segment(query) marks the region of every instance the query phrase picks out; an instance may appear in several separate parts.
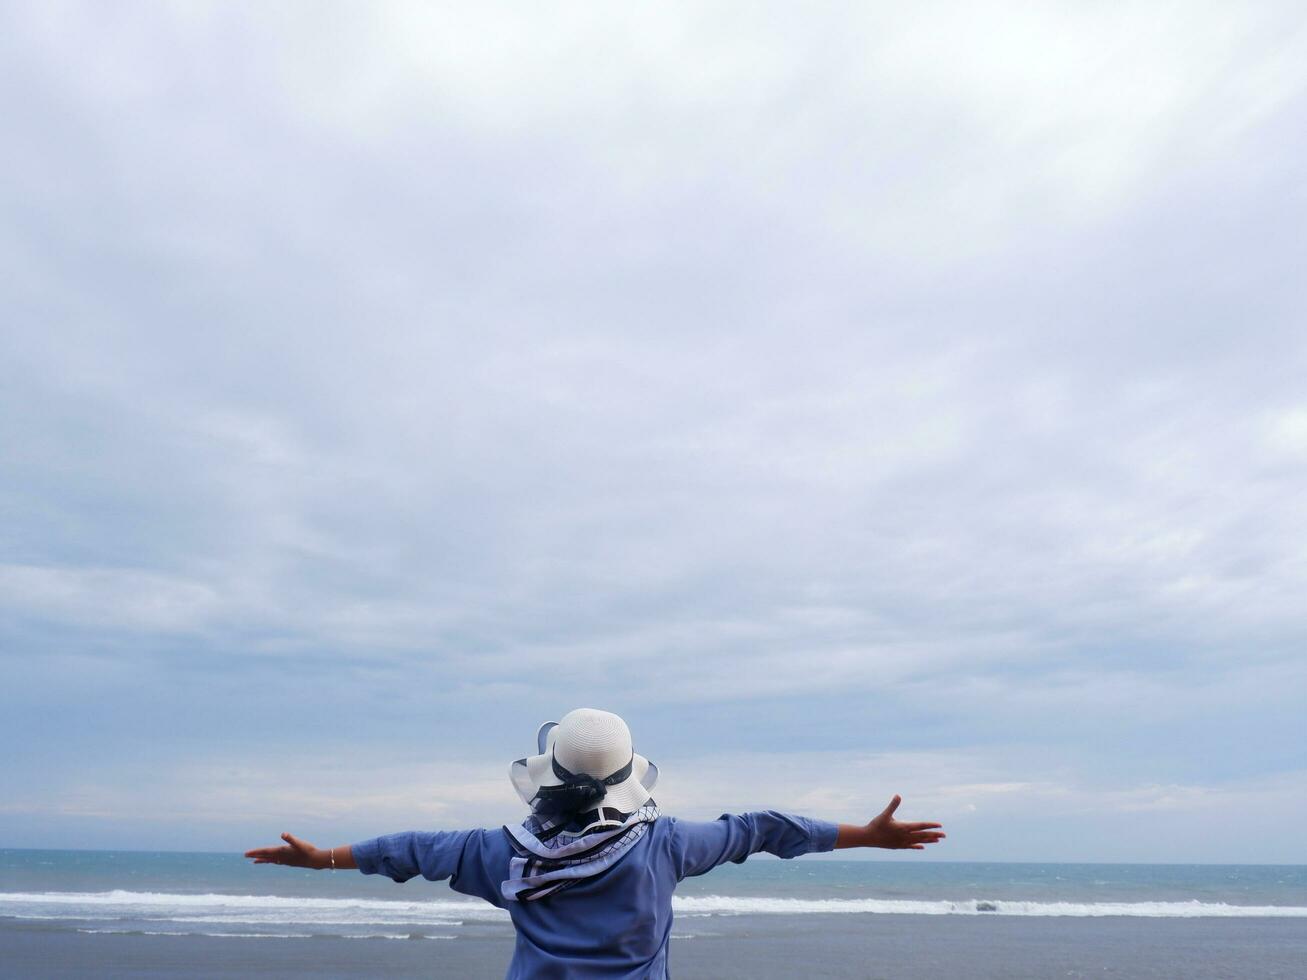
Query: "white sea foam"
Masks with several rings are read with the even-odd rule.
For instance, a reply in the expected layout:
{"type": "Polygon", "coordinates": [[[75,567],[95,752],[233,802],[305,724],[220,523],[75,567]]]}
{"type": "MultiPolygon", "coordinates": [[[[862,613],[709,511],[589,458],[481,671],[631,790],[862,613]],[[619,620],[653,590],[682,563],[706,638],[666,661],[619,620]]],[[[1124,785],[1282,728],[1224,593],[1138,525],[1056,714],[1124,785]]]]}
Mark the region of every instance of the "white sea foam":
{"type": "Polygon", "coordinates": [[[452,935],[430,935],[411,933],[404,933],[400,934],[377,934],[353,935],[342,937],[350,939],[374,939],[397,940],[450,940],[458,938],[452,935]]]}
{"type": "Polygon", "coordinates": [[[197,935],[216,938],[274,938],[281,939],[304,938],[313,938],[311,933],[257,933],[253,932],[233,933],[226,932],[222,933],[206,932],[193,933],[169,931],[121,929],[95,929],[79,928],[76,932],[87,934],[118,935],[171,936],[197,935]]]}
{"type": "Polygon", "coordinates": [[[481,902],[439,900],[415,901],[209,894],[182,894],[115,890],[106,892],[0,892],[0,915],[27,918],[96,920],[129,918],[137,920],[219,924],[282,924],[340,926],[385,925],[416,925],[448,928],[461,926],[465,922],[504,922],[508,913],[481,902]]]}
{"type": "MultiPolygon", "coordinates": [[[[210,938],[260,938],[295,939],[335,938],[312,933],[234,932],[191,931],[185,929],[169,930],[144,930],[125,928],[77,928],[77,933],[101,935],[172,936],[198,936],[210,938]]],[[[453,935],[431,935],[407,932],[405,933],[372,933],[342,936],[338,938],[385,940],[450,940],[458,938],[453,935]]]]}
{"type": "Polygon", "coordinates": [[[1246,906],[1194,901],[1184,902],[1047,902],[977,899],[962,901],[891,900],[885,899],[800,899],[724,896],[701,896],[674,898],[675,911],[681,916],[740,915],[873,914],[972,915],[1083,917],[1123,916],[1162,918],[1227,917],[1307,917],[1307,907],[1279,906],[1246,906]]]}
{"type": "MultiPolygon", "coordinates": [[[[0,916],[20,918],[173,922],[190,924],[376,927],[395,926],[455,928],[467,923],[504,923],[508,913],[481,902],[443,900],[415,901],[206,894],[196,895],[116,890],[107,892],[0,892],[0,916]]],[[[1307,907],[1293,906],[1241,905],[1213,902],[1050,902],[986,899],[942,901],[882,899],[804,899],[710,895],[677,897],[672,901],[676,915],[685,918],[717,916],[848,914],[973,915],[1048,917],[1092,917],[1117,916],[1165,918],[1307,917],[1307,907]]]]}

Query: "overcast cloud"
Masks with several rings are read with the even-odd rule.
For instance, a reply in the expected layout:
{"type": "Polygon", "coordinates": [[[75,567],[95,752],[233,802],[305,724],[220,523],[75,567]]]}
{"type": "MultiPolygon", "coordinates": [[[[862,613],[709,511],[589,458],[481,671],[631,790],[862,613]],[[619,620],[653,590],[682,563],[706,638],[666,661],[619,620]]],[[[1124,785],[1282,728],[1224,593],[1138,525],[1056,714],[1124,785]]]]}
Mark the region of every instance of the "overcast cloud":
{"type": "Polygon", "coordinates": [[[0,15],[0,270],[0,655],[3,661],[0,845],[246,848],[287,829],[333,842],[416,826],[503,822],[519,811],[505,772],[543,721],[582,703],[621,711],[664,774],[659,800],[681,814],[766,805],[852,821],[903,791],[910,812],[949,824],[948,859],[1307,861],[1302,839],[1232,836],[1240,819],[1291,827],[1307,819],[1307,288],[1304,274],[1307,34],[1298,4],[1167,4],[683,5],[146,5],[7,4],[0,15]]]}

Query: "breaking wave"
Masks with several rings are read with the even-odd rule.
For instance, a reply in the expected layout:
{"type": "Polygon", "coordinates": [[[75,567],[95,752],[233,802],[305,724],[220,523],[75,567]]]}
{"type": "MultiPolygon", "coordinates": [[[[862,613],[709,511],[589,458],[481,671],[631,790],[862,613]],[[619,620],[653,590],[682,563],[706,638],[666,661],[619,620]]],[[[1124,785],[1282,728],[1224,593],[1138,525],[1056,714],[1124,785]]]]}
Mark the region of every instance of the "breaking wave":
{"type": "Polygon", "coordinates": [[[1229,917],[1307,917],[1307,907],[1279,906],[1247,906],[1194,901],[1182,902],[1047,902],[1008,900],[971,899],[963,901],[936,900],[844,899],[803,899],[721,896],[675,898],[674,903],[677,913],[683,916],[712,915],[895,914],[930,915],[989,915],[1043,917],[1084,917],[1127,916],[1157,918],[1229,917]]]}
{"type": "MultiPolygon", "coordinates": [[[[377,930],[372,935],[399,938],[422,934],[423,927],[435,927],[443,936],[463,925],[506,923],[508,913],[481,902],[454,900],[413,901],[149,892],[117,890],[102,892],[0,892],[0,918],[23,919],[166,923],[174,930],[178,925],[281,927],[280,936],[301,935],[304,928],[327,926],[377,930]]],[[[1050,917],[1240,918],[1247,917],[1307,917],[1307,907],[1191,901],[1115,902],[1064,902],[974,898],[965,900],[847,899],[808,899],[711,895],[673,898],[674,911],[680,917],[862,914],[901,915],[972,915],[1050,917]]],[[[207,933],[243,934],[228,928],[207,933]]]]}

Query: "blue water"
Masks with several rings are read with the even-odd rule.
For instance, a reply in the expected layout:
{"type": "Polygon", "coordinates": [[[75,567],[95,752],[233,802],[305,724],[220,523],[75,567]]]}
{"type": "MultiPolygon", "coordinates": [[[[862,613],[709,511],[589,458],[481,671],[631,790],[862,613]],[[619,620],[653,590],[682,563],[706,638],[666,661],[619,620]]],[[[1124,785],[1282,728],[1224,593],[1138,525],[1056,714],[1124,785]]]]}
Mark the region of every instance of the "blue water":
{"type": "MultiPolygon", "coordinates": [[[[1207,980],[1229,977],[1302,978],[1307,957],[1307,866],[993,864],[900,860],[757,859],[681,883],[675,901],[673,974],[731,980],[812,977],[912,980],[1123,976],[1207,980]]],[[[0,850],[0,978],[245,978],[251,976],[343,980],[359,976],[501,978],[511,952],[514,934],[506,913],[419,878],[400,886],[380,877],[252,865],[236,854],[0,850]]]]}
{"type": "MultiPolygon", "coordinates": [[[[510,927],[504,912],[450,891],[445,885],[416,880],[401,887],[381,877],[253,865],[236,854],[0,850],[0,919],[41,923],[49,928],[81,931],[223,936],[449,937],[507,934],[510,927]]],[[[1025,864],[755,859],[744,865],[729,865],[679,886],[676,901],[678,930],[702,928],[703,921],[820,915],[973,915],[1038,917],[1241,918],[1307,918],[1307,866],[1025,864]]]]}

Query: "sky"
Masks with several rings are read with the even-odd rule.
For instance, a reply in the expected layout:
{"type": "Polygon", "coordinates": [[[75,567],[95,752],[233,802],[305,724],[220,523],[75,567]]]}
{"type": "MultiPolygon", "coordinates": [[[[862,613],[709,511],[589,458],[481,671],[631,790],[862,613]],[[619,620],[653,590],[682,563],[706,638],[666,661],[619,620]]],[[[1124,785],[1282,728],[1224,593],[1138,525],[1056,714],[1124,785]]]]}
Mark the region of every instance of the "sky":
{"type": "Polygon", "coordinates": [[[523,813],[506,775],[542,723],[580,705],[620,712],[660,771],[659,804],[687,818],[766,807],[861,823],[901,792],[901,817],[943,821],[949,840],[916,860],[1307,862],[1307,533],[1307,182],[1307,24],[1297,3],[947,3],[897,4],[5,4],[0,10],[0,600],[0,846],[245,850],[289,830],[325,846],[404,829],[496,826],[523,813]]]}

